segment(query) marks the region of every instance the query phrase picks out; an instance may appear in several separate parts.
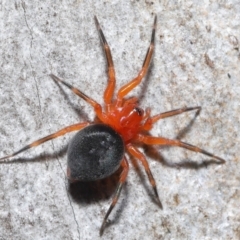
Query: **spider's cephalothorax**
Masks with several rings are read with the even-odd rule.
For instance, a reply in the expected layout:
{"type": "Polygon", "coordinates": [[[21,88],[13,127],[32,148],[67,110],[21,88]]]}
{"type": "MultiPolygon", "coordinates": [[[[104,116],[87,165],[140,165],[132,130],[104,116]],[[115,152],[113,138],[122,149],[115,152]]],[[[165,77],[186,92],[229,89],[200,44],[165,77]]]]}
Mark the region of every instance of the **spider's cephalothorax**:
{"type": "Polygon", "coordinates": [[[202,149],[175,139],[173,140],[161,137],[155,137],[145,133],[152,129],[154,123],[161,119],[169,117],[193,110],[200,111],[201,106],[178,109],[158,114],[154,116],[150,116],[150,110],[148,109],[144,112],[138,105],[138,99],[134,97],[127,99],[126,95],[138,85],[146,74],[150,64],[154,48],[154,43],[156,24],[157,19],[155,15],[150,45],[147,52],[143,65],[136,78],[120,88],[117,93],[116,98],[112,99],[116,82],[113,62],[109,46],[100,27],[99,22],[95,16],[95,22],[101,38],[106,56],[108,68],[108,83],[104,95],[104,107],[88,96],[79,90],[52,74],[50,75],[54,81],[62,83],[83,99],[93,107],[97,117],[97,122],[87,122],[79,123],[66,127],[55,133],[38,140],[7,156],[0,159],[3,163],[7,159],[16,155],[32,147],[35,147],[47,141],[73,131],[79,131],[72,140],[68,149],[68,164],[67,175],[70,181],[92,181],[109,176],[121,166],[122,170],[117,188],[110,206],[104,218],[100,231],[100,235],[103,233],[108,217],[117,201],[123,185],[127,177],[129,168],[128,161],[125,156],[126,152],[140,161],[144,168],[155,193],[156,199],[160,207],[162,207],[158,194],[155,181],[152,174],[145,156],[133,143],[140,143],[148,145],[162,145],[177,146],[207,155],[215,159],[224,164],[225,160],[202,149]]]}
{"type": "Polygon", "coordinates": [[[138,107],[136,102],[134,101],[137,100],[132,98],[128,100],[127,100],[123,103],[121,107],[116,107],[109,111],[107,111],[105,117],[106,117],[105,122],[107,124],[116,130],[123,138],[125,142],[126,143],[130,142],[141,130],[141,127],[143,123],[144,115],[144,111],[140,108],[138,107]]]}

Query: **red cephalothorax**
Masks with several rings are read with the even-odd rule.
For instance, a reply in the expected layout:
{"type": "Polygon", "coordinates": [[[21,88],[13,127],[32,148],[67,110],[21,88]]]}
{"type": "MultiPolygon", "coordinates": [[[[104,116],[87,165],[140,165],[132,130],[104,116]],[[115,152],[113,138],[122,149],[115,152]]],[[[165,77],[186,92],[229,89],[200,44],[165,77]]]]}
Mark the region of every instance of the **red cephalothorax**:
{"type": "Polygon", "coordinates": [[[127,99],[126,95],[138,85],[146,74],[150,64],[154,48],[154,39],[157,19],[155,15],[150,45],[147,52],[143,65],[137,76],[133,80],[121,87],[117,93],[116,98],[113,95],[116,82],[113,62],[109,46],[106,40],[96,17],[95,22],[102,41],[107,61],[108,69],[108,83],[104,95],[104,106],[102,106],[90,97],[71,85],[52,74],[50,76],[55,82],[59,82],[66,86],[93,107],[98,121],[78,123],[64,128],[50,135],[40,139],[7,156],[0,159],[3,163],[7,159],[16,155],[30,148],[35,147],[47,141],[73,131],[79,131],[70,143],[68,149],[68,161],[67,176],[71,182],[78,181],[92,181],[109,176],[121,166],[122,170],[117,188],[110,206],[104,218],[100,231],[101,236],[103,232],[109,215],[117,202],[123,185],[126,180],[129,168],[128,161],[124,153],[127,153],[141,162],[145,170],[154,191],[158,205],[162,208],[155,182],[145,155],[135,146],[135,143],[140,143],[148,145],[161,145],[178,146],[195,152],[199,152],[216,159],[220,163],[224,163],[225,160],[202,149],[178,140],[152,136],[145,132],[152,129],[154,123],[161,119],[173,116],[189,111],[195,110],[199,113],[201,109],[199,106],[195,107],[183,108],[161,113],[154,116],[150,116],[150,109],[146,109],[145,112],[138,106],[138,98],[134,97],[127,99]]]}
{"type": "Polygon", "coordinates": [[[125,143],[127,143],[134,139],[134,138],[140,130],[142,125],[142,122],[144,118],[144,111],[139,107],[138,107],[137,103],[132,101],[134,99],[130,99],[124,102],[123,102],[122,106],[118,107],[113,104],[113,105],[110,111],[106,112],[106,119],[105,123],[107,124],[116,130],[122,137],[125,143]]]}

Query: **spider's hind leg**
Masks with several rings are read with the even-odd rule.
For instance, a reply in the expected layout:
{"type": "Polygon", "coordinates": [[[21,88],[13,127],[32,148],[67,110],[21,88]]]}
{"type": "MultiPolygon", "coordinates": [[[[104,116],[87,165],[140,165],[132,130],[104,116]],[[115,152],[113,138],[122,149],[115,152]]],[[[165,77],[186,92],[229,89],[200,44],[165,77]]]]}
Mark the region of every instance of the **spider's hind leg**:
{"type": "Polygon", "coordinates": [[[124,183],[126,180],[128,173],[129,169],[129,165],[127,159],[124,157],[122,161],[121,165],[123,169],[123,170],[120,176],[119,183],[116,189],[116,191],[112,200],[112,202],[105,216],[100,229],[100,236],[102,236],[104,230],[107,222],[108,217],[113,209],[117,202],[122,189],[122,187],[124,183]]]}
{"type": "Polygon", "coordinates": [[[10,155],[0,158],[0,161],[3,161],[14,156],[18,155],[18,154],[27,150],[33,147],[36,147],[44,143],[45,142],[53,139],[64,135],[70,132],[74,131],[78,131],[90,124],[91,123],[85,122],[81,123],[80,123],[69,126],[62,129],[54,133],[40,139],[31,143],[32,144],[27,145],[19,150],[10,155]]]}

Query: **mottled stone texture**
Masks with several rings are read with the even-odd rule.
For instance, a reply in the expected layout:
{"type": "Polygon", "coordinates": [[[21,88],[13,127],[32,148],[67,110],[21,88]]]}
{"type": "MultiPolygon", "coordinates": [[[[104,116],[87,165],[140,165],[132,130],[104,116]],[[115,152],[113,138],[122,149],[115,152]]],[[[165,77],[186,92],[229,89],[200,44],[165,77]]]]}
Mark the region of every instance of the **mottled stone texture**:
{"type": "MultiPolygon", "coordinates": [[[[149,43],[154,13],[159,17],[156,34],[156,49],[148,76],[131,94],[140,96],[140,103],[143,108],[150,106],[153,114],[187,106],[202,106],[202,111],[198,117],[192,112],[160,121],[152,131],[153,135],[180,139],[203,148],[226,159],[226,165],[216,165],[206,156],[177,148],[167,148],[143,149],[147,154],[150,166],[155,177],[164,209],[160,210],[154,200],[152,190],[142,166],[135,160],[130,160],[130,172],[117,205],[110,217],[110,222],[101,239],[233,239],[240,239],[240,165],[239,161],[240,127],[240,72],[239,49],[240,27],[240,5],[238,0],[226,1],[93,1],[70,1],[2,0],[0,6],[0,157],[9,154],[34,140],[47,135],[69,125],[82,121],[94,119],[94,113],[90,106],[67,89],[53,82],[49,76],[50,72],[72,84],[101,103],[104,89],[107,82],[105,57],[94,22],[93,16],[97,15],[111,48],[116,71],[118,88],[135,76],[141,67],[149,43]]],[[[70,134],[21,154],[16,159],[22,160],[6,164],[0,164],[0,239],[25,239],[99,239],[99,228],[109,205],[116,186],[119,173],[111,178],[89,186],[79,185],[68,187],[66,176],[66,145],[74,134],[70,134]]]]}

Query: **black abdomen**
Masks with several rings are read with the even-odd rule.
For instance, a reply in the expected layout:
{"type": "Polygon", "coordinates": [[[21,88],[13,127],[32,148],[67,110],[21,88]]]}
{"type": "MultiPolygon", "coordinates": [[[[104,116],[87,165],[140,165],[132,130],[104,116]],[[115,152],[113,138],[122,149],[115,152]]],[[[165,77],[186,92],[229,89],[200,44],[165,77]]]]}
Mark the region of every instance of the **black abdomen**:
{"type": "Polygon", "coordinates": [[[104,178],[110,175],[116,171],[119,167],[124,154],[124,143],[121,136],[113,129],[107,125],[103,124],[94,124],[85,128],[77,133],[71,141],[68,148],[68,167],[70,171],[70,175],[69,177],[71,180],[92,181],[104,178]]]}

